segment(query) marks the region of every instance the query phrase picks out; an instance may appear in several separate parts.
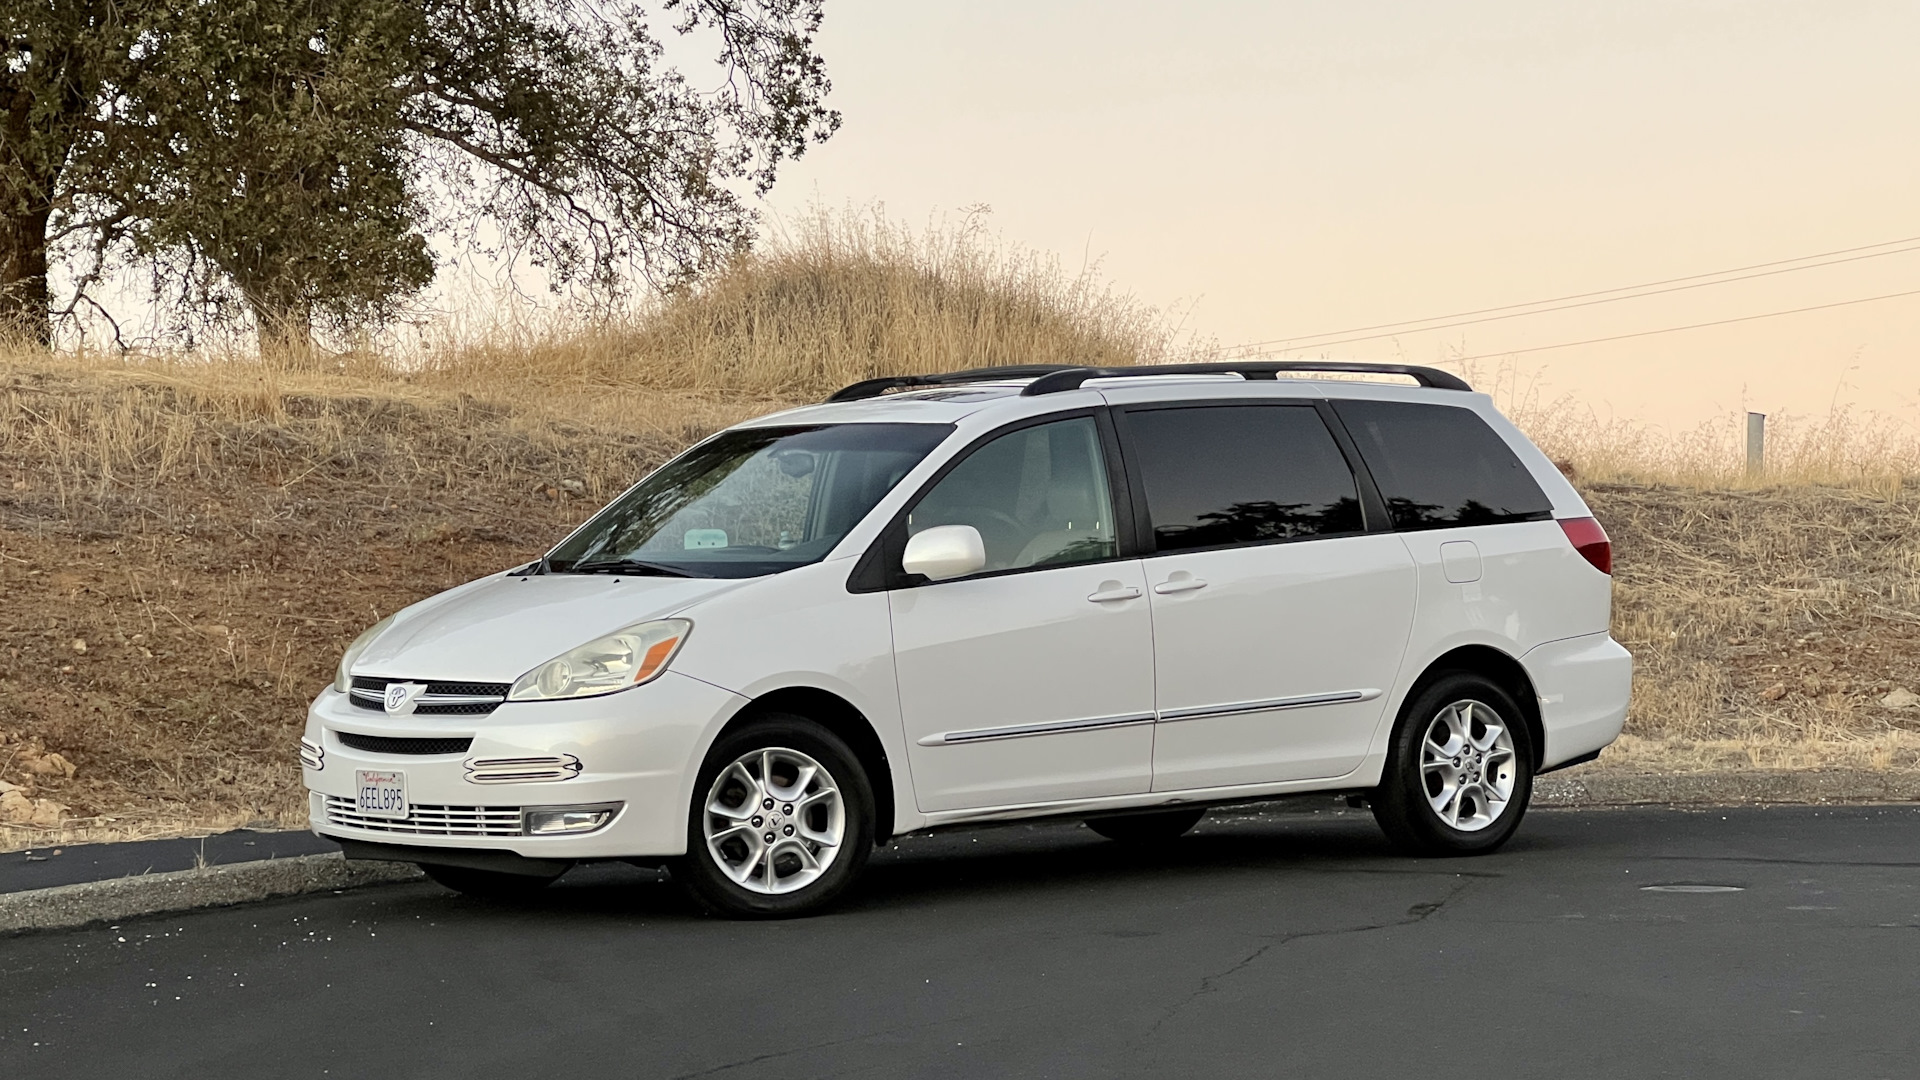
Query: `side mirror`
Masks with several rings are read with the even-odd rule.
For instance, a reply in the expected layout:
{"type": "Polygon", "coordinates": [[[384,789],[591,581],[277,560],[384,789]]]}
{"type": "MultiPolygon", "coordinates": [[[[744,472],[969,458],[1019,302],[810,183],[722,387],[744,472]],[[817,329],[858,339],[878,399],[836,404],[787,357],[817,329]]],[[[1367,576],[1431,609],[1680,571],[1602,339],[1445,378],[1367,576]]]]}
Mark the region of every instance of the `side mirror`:
{"type": "Polygon", "coordinates": [[[905,572],[922,575],[936,582],[975,573],[985,566],[986,559],[983,541],[977,529],[969,525],[948,525],[928,528],[909,537],[901,563],[905,572]]]}

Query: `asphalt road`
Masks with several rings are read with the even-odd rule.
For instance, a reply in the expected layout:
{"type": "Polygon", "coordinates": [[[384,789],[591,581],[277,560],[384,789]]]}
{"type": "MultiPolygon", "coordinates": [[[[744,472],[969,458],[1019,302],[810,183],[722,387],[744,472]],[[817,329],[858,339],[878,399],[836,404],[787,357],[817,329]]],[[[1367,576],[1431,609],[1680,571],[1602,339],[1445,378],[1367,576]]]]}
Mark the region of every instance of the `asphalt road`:
{"type": "Polygon", "coordinates": [[[1071,825],[1024,826],[916,838],[878,855],[856,899],[827,916],[783,923],[738,924],[697,917],[657,875],[623,867],[576,870],[533,909],[498,909],[422,883],[0,940],[0,1076],[9,1077],[1116,1077],[1915,1077],[1920,1062],[1920,807],[1709,811],[1536,811],[1502,854],[1465,861],[1414,861],[1391,856],[1363,812],[1218,815],[1164,855],[1138,855],[1071,825]],[[1725,886],[1740,891],[1668,891],[1673,886],[1725,886]]]}
{"type": "Polygon", "coordinates": [[[0,853],[0,895],[136,875],[186,870],[203,865],[226,865],[339,851],[339,845],[306,831],[257,831],[241,829],[203,837],[76,845],[0,853]]]}

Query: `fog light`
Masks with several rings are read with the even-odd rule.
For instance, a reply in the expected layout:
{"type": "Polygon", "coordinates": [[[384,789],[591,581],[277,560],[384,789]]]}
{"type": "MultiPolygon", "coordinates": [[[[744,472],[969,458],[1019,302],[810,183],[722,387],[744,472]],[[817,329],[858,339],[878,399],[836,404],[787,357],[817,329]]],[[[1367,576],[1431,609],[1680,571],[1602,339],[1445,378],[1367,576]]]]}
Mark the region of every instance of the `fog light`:
{"type": "Polygon", "coordinates": [[[523,834],[533,836],[589,833],[598,829],[610,822],[624,804],[617,803],[527,808],[523,811],[523,834]]]}

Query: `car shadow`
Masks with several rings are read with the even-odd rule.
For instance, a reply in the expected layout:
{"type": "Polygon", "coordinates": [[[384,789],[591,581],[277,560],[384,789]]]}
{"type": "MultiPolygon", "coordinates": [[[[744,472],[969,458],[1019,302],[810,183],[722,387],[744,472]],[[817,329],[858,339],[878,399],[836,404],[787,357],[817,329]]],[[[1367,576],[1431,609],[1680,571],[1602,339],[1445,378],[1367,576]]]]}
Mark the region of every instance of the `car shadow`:
{"type": "MultiPolygon", "coordinates": [[[[972,903],[987,897],[1015,900],[1024,896],[1077,893],[1091,886],[1112,888],[1165,883],[1170,874],[1193,879],[1194,884],[1264,874],[1359,874],[1500,877],[1512,863],[1503,856],[1536,853],[1561,846],[1555,839],[1521,832],[1497,855],[1485,858],[1425,859],[1403,856],[1392,849],[1365,811],[1283,811],[1219,810],[1186,836],[1164,844],[1126,844],[1103,839],[1078,821],[1019,822],[965,827],[907,836],[875,852],[863,876],[829,913],[868,913],[972,903]]],[[[529,900],[508,904],[438,892],[431,901],[476,912],[540,912],[546,918],[578,917],[594,921],[702,920],[708,918],[672,882],[667,872],[608,862],[577,867],[554,886],[529,900]]]]}

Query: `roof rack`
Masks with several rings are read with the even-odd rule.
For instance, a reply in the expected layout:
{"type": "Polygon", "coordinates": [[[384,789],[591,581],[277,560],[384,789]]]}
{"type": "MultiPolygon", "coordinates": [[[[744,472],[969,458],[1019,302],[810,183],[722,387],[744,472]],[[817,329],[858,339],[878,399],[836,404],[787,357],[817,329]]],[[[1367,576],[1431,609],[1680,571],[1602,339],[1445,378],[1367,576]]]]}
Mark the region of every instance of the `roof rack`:
{"type": "Polygon", "coordinates": [[[1090,379],[1143,376],[1211,374],[1236,374],[1247,380],[1274,380],[1281,372],[1332,372],[1405,375],[1426,387],[1470,392],[1471,386],[1453,374],[1425,366],[1347,361],[1243,361],[1230,362],[1104,367],[1035,364],[982,368],[936,374],[881,377],[850,384],[831,395],[827,402],[845,402],[878,397],[891,390],[1019,379],[1034,380],[1021,391],[1024,397],[1074,390],[1090,379]]]}
{"type": "Polygon", "coordinates": [[[1344,361],[1244,361],[1098,368],[1081,367],[1053,371],[1037,378],[1022,391],[1023,396],[1035,396],[1078,389],[1085,381],[1102,378],[1163,375],[1236,374],[1247,380],[1274,380],[1283,372],[1331,372],[1404,375],[1413,378],[1423,387],[1471,392],[1471,386],[1455,375],[1429,367],[1398,364],[1344,361]]]}
{"type": "Polygon", "coordinates": [[[1067,365],[1034,364],[982,368],[937,374],[882,377],[865,380],[844,387],[827,398],[827,402],[841,402],[875,398],[893,389],[947,386],[961,384],[1027,378],[1038,378],[1060,373],[1095,370],[1067,365]]]}

